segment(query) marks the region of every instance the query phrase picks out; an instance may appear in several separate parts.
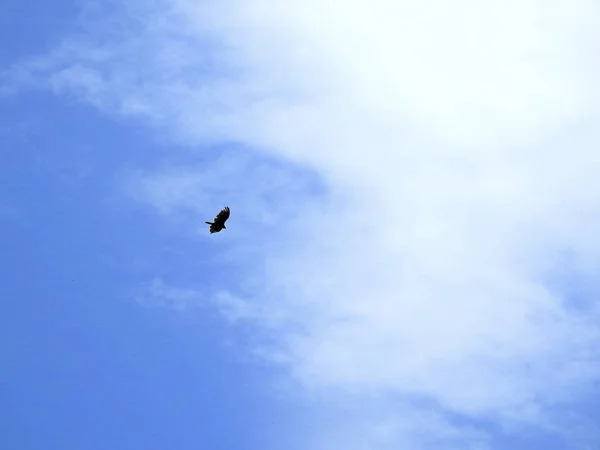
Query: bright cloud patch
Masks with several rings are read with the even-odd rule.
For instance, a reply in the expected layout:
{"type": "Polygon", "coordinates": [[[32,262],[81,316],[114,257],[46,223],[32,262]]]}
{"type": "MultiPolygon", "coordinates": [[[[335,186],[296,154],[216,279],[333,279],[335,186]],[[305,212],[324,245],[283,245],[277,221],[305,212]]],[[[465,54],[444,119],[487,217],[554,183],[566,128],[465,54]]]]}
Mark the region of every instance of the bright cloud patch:
{"type": "MultiPolygon", "coordinates": [[[[557,404],[570,405],[597,379],[599,342],[596,290],[588,291],[584,308],[572,306],[572,288],[557,282],[563,270],[569,270],[571,283],[580,284],[598,268],[600,193],[597,150],[600,140],[597,122],[600,100],[596,86],[600,72],[594,58],[600,12],[595,2],[481,1],[302,1],[231,0],[208,4],[184,0],[164,0],[145,7],[132,3],[129,15],[118,19],[134,28],[101,27],[91,35],[68,41],[56,53],[21,66],[13,75],[22,80],[45,80],[58,92],[73,92],[107,111],[142,117],[189,145],[234,141],[248,148],[245,163],[211,162],[212,175],[170,168],[133,177],[133,195],[165,213],[211,205],[203,214],[214,214],[210,178],[235,172],[223,189],[280,222],[249,245],[252,250],[243,254],[248,285],[217,298],[230,317],[249,321],[271,336],[273,343],[259,351],[285,364],[296,379],[311,388],[358,394],[398,395],[402,400],[392,425],[365,444],[365,448],[403,443],[411,448],[431,448],[432,443],[422,437],[423,421],[409,419],[410,427],[396,425],[415,397],[429,399],[447,413],[511,423],[529,422],[553,428],[557,404]],[[273,171],[255,172],[254,152],[314,170],[329,187],[329,194],[313,200],[273,171]],[[267,197],[290,188],[295,195],[267,197]]],[[[437,416],[435,431],[448,443],[460,436],[458,448],[479,448],[488,441],[472,430],[463,432],[437,416]]],[[[329,448],[341,448],[342,436],[328,436],[329,448]]],[[[247,239],[264,224],[248,221],[247,239]]],[[[252,208],[241,206],[242,217],[250,217],[252,208]]]]}

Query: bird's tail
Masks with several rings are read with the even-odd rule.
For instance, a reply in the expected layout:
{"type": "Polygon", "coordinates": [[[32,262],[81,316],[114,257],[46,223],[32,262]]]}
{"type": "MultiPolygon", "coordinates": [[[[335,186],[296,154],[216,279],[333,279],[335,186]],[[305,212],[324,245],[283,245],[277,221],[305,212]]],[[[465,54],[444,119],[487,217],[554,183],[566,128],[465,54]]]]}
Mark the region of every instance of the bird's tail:
{"type": "Polygon", "coordinates": [[[207,224],[211,225],[214,223],[210,222],[204,222],[207,224]]]}

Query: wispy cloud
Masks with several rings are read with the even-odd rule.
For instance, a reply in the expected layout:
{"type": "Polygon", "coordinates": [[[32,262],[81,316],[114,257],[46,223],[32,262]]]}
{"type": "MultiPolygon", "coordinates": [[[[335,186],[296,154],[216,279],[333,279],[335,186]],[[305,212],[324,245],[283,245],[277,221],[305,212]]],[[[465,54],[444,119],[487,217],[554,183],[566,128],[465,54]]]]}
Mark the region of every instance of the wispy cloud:
{"type": "Polygon", "coordinates": [[[167,284],[160,278],[155,278],[146,285],[139,288],[139,292],[134,295],[135,298],[140,304],[148,306],[157,306],[169,308],[179,312],[192,310],[204,305],[202,302],[203,297],[202,293],[195,289],[175,287],[167,284]]]}
{"type": "MultiPolygon", "coordinates": [[[[237,198],[245,240],[264,224],[249,220],[253,211],[272,226],[252,242],[244,260],[248,283],[228,295],[227,312],[273,332],[274,354],[305,387],[364,395],[396,395],[404,400],[397,417],[405,417],[414,397],[430,399],[443,414],[554,427],[556,404],[570,405],[589,390],[598,373],[597,291],[590,292],[586,309],[571,307],[571,285],[557,282],[566,266],[575,285],[597,269],[600,246],[597,233],[600,204],[596,153],[600,138],[596,124],[600,103],[596,83],[600,72],[594,58],[600,6],[590,1],[423,2],[411,1],[302,1],[230,0],[213,4],[183,0],[160,0],[145,6],[130,1],[117,19],[133,28],[98,27],[94,32],[65,42],[54,54],[19,65],[14,78],[74,94],[106,111],[142,118],[184,143],[201,148],[215,142],[242,145],[242,150],[223,160],[210,155],[202,169],[167,167],[152,173],[139,173],[130,178],[130,192],[166,215],[185,210],[203,214],[229,195],[237,198]],[[301,189],[286,197],[288,169],[257,169],[264,157],[312,170],[328,188],[327,194],[311,198],[301,189]],[[281,194],[268,200],[268,192],[281,194]]],[[[409,421],[413,428],[365,443],[365,449],[398,444],[413,448],[436,447],[423,437],[424,422],[409,421]]],[[[462,438],[460,448],[485,444],[453,425],[462,438]]],[[[449,442],[444,418],[432,432],[449,442]]],[[[335,436],[326,448],[339,448],[345,436],[335,436]]]]}

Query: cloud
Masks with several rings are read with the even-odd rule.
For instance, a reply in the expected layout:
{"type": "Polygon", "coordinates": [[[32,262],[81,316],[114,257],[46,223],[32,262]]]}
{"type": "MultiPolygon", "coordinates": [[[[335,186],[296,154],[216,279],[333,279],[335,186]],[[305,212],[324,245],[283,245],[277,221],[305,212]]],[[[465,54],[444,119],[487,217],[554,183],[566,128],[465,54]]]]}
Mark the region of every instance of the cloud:
{"type": "Polygon", "coordinates": [[[202,295],[198,290],[187,288],[182,288],[167,284],[160,278],[154,278],[151,282],[144,286],[139,288],[139,292],[134,295],[136,301],[143,305],[167,307],[176,311],[187,311],[197,308],[202,305],[202,295]]]}
{"type": "MultiPolygon", "coordinates": [[[[240,206],[240,245],[270,220],[268,233],[258,234],[243,253],[245,284],[222,295],[230,318],[248,321],[273,339],[259,351],[285,365],[295,380],[311,389],[324,389],[341,394],[399,396],[403,405],[414,405],[415,398],[430,399],[441,413],[488,420],[503,424],[527,423],[569,433],[555,421],[557,404],[569,412],[597,378],[599,349],[597,289],[589,290],[584,308],[572,306],[573,286],[589,284],[599,266],[600,242],[597,237],[600,186],[595,155],[600,138],[596,125],[600,102],[595,84],[600,71],[594,57],[599,6],[591,1],[558,2],[402,1],[305,1],[229,0],[213,4],[183,0],[167,0],[148,3],[129,2],[116,18],[128,27],[98,26],[92,33],[65,41],[53,54],[26,62],[11,71],[13,80],[33,80],[60,93],[72,93],[107,112],[138,118],[205,155],[206,170],[172,165],[154,172],[133,174],[128,189],[132,195],[168,215],[204,211],[231,193],[240,206]],[[292,166],[317,174],[328,192],[309,195],[304,183],[286,180],[292,166]],[[215,143],[239,146],[223,160],[212,150],[215,143]],[[257,205],[259,220],[250,220],[257,205]]],[[[430,448],[415,426],[390,438],[393,444],[411,436],[411,448],[430,448]]],[[[339,435],[327,448],[339,448],[339,435]]],[[[400,407],[398,417],[409,414],[400,407]]]]}

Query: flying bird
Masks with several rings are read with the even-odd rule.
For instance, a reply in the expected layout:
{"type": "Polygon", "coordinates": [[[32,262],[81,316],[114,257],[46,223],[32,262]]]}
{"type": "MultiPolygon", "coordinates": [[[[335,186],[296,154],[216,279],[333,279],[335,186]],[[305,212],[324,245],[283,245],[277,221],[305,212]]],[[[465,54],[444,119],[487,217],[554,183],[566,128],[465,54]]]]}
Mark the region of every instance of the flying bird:
{"type": "Polygon", "coordinates": [[[216,216],[213,222],[204,222],[210,225],[210,233],[220,232],[222,229],[226,229],[225,223],[230,215],[230,210],[228,206],[224,207],[216,216]]]}

